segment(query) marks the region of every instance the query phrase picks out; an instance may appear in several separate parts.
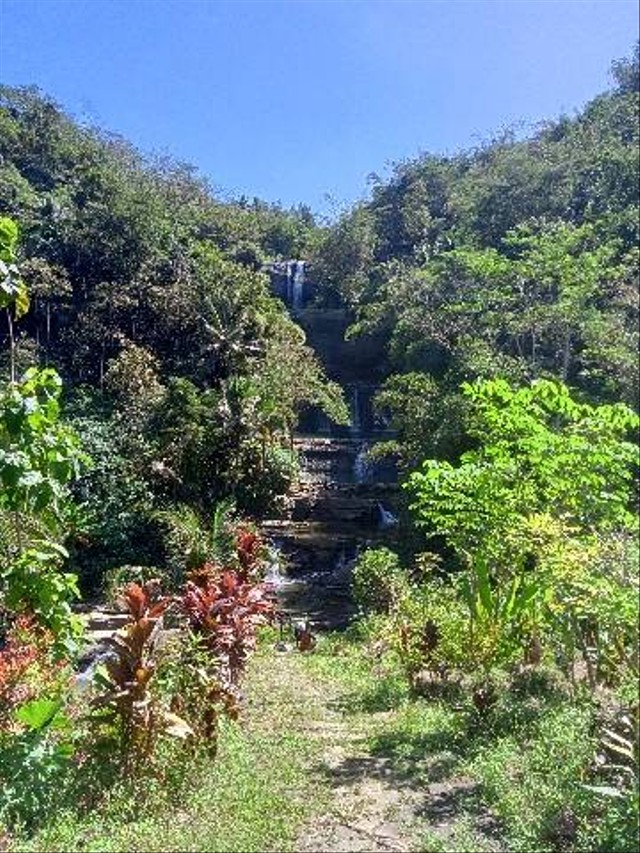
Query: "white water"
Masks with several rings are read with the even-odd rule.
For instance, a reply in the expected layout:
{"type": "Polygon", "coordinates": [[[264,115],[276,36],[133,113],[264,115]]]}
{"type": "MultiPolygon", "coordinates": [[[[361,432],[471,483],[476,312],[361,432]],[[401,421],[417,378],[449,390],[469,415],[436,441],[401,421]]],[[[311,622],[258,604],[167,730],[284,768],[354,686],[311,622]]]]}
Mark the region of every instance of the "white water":
{"type": "Polygon", "coordinates": [[[361,484],[367,483],[371,480],[372,472],[372,465],[368,457],[369,446],[367,442],[363,442],[360,447],[354,462],[354,476],[356,483],[361,484]]]}
{"type": "Polygon", "coordinates": [[[276,589],[281,587],[285,583],[285,579],[282,575],[279,566],[277,562],[273,562],[268,565],[264,578],[264,583],[268,584],[276,589]]]}
{"type": "Polygon", "coordinates": [[[380,503],[377,504],[378,508],[380,517],[380,527],[385,528],[397,525],[399,520],[393,513],[383,507],[384,506],[380,503]]]}
{"type": "Polygon", "coordinates": [[[110,648],[98,652],[85,669],[75,675],[73,681],[75,690],[80,693],[87,691],[92,688],[95,674],[98,668],[106,661],[117,656],[114,650],[110,648]]]}
{"type": "Polygon", "coordinates": [[[348,562],[347,560],[346,553],[344,548],[342,548],[334,566],[334,571],[338,572],[343,571],[346,567],[348,562]]]}
{"type": "Polygon", "coordinates": [[[286,262],[287,291],[286,300],[288,305],[294,310],[298,310],[302,308],[304,304],[305,270],[305,261],[295,260],[291,260],[286,262]]]}
{"type": "Polygon", "coordinates": [[[270,585],[273,589],[278,589],[285,585],[287,580],[283,575],[281,569],[283,558],[280,547],[275,544],[269,548],[269,554],[267,567],[264,575],[263,582],[270,585]]]}
{"type": "Polygon", "coordinates": [[[303,307],[305,278],[305,261],[295,261],[294,263],[292,287],[292,306],[294,310],[298,310],[303,307]]]}
{"type": "Polygon", "coordinates": [[[354,386],[351,391],[351,417],[350,432],[354,435],[360,434],[361,426],[360,399],[358,387],[354,386]]]}

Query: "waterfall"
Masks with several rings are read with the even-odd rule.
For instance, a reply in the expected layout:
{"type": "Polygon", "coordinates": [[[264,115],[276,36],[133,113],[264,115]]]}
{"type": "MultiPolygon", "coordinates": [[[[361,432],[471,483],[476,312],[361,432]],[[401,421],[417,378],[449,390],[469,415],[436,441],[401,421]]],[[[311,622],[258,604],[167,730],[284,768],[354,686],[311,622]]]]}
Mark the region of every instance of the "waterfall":
{"type": "Polygon", "coordinates": [[[354,462],[353,470],[354,474],[355,482],[359,484],[363,484],[370,481],[372,473],[372,465],[368,457],[369,447],[368,442],[363,442],[360,447],[354,462]]]}
{"type": "Polygon", "coordinates": [[[269,564],[265,573],[263,581],[265,583],[276,589],[282,586],[285,581],[281,573],[280,568],[277,562],[274,562],[269,564]]]}
{"type": "Polygon", "coordinates": [[[382,504],[378,502],[377,506],[378,506],[380,521],[380,527],[385,528],[391,527],[397,525],[399,520],[393,513],[388,510],[386,510],[382,504]]]}
{"type": "Polygon", "coordinates": [[[299,260],[290,260],[286,262],[286,303],[294,310],[300,310],[304,305],[305,268],[306,262],[299,260]]]}
{"type": "Polygon", "coordinates": [[[264,575],[263,582],[269,585],[274,589],[278,589],[286,582],[281,572],[281,567],[282,557],[280,548],[274,544],[269,549],[269,561],[264,575]]]}
{"type": "Polygon", "coordinates": [[[101,649],[97,647],[91,659],[84,669],[77,673],[73,679],[73,686],[76,691],[80,693],[87,691],[93,686],[93,680],[96,672],[99,666],[107,661],[117,656],[112,648],[101,649]]]}
{"type": "Polygon", "coordinates": [[[288,305],[292,305],[293,295],[294,261],[286,261],[286,302],[288,305]]]}
{"type": "Polygon", "coordinates": [[[305,271],[305,261],[294,261],[292,287],[292,298],[291,303],[294,310],[298,310],[303,307],[304,297],[305,271]]]}
{"type": "Polygon", "coordinates": [[[357,386],[352,387],[351,400],[351,419],[350,430],[353,435],[359,435],[361,428],[361,421],[360,404],[359,391],[357,386]]]}

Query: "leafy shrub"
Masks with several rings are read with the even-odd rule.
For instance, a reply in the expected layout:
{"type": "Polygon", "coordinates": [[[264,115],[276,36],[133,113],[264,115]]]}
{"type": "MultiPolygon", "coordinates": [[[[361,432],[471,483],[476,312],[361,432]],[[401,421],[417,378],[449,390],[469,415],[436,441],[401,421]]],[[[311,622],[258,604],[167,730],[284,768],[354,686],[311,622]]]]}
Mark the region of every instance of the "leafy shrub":
{"type": "Polygon", "coordinates": [[[382,547],[377,549],[369,549],[360,555],[353,570],[353,594],[356,602],[363,611],[388,612],[394,602],[406,586],[408,582],[405,572],[401,569],[399,557],[390,549],[382,547]]]}
{"type": "Polygon", "coordinates": [[[427,582],[406,587],[391,609],[386,631],[391,647],[396,653],[412,688],[417,689],[432,680],[445,678],[456,671],[464,669],[470,657],[468,647],[468,620],[467,613],[454,588],[444,581],[433,579],[427,582]]]}
{"type": "Polygon", "coordinates": [[[154,512],[154,519],[160,524],[165,561],[170,571],[174,581],[183,581],[185,572],[193,570],[207,562],[226,564],[234,559],[236,554],[234,525],[235,507],[233,501],[218,501],[210,521],[205,518],[192,507],[182,504],[154,512]]]}
{"type": "Polygon", "coordinates": [[[63,711],[61,699],[38,698],[28,701],[15,712],[14,718],[17,729],[16,733],[0,735],[0,821],[10,826],[17,825],[31,830],[40,822],[47,819],[60,801],[64,790],[74,749],[70,720],[63,711]]]}
{"type": "Polygon", "coordinates": [[[251,653],[256,647],[257,629],[271,620],[275,607],[271,591],[267,584],[249,582],[238,572],[204,565],[186,584],[180,600],[181,608],[186,615],[192,632],[201,642],[193,648],[198,655],[205,648],[210,658],[204,680],[207,698],[203,727],[208,738],[215,739],[217,724],[217,706],[221,704],[231,716],[236,716],[239,710],[239,681],[251,653]]]}
{"type": "Polygon", "coordinates": [[[637,633],[637,570],[631,571],[626,557],[616,570],[614,553],[623,554],[622,541],[631,537],[635,519],[631,511],[632,469],[638,450],[626,439],[628,431],[638,425],[638,417],[623,404],[596,407],[576,402],[562,383],[539,380],[517,390],[501,379],[462,386],[473,405],[473,434],[480,446],[463,454],[458,465],[427,459],[421,472],[412,474],[408,486],[414,495],[418,521],[432,536],[443,535],[465,566],[459,581],[459,593],[466,607],[473,636],[469,644],[470,661],[487,669],[528,656],[532,646],[546,640],[555,654],[563,656],[572,673],[576,651],[582,655],[593,688],[599,679],[620,680],[624,669],[634,665],[634,646],[637,633]]]}
{"type": "Polygon", "coordinates": [[[151,580],[158,580],[164,586],[164,572],[156,567],[133,565],[124,565],[109,569],[104,575],[103,584],[103,591],[106,601],[115,605],[122,597],[125,587],[131,583],[142,587],[151,580]]]}
{"type": "Polygon", "coordinates": [[[31,368],[20,381],[11,383],[0,392],[0,509],[4,514],[3,524],[15,526],[14,545],[0,561],[0,593],[6,607],[14,611],[32,612],[46,626],[52,630],[61,646],[70,643],[80,630],[78,621],[73,618],[69,602],[78,595],[75,575],[59,572],[61,564],[69,555],[58,541],[64,532],[61,521],[70,504],[69,485],[89,459],[81,452],[76,434],[60,422],[61,379],[52,369],[39,370],[31,368]],[[22,534],[31,527],[39,531],[32,539],[22,534]],[[36,524],[28,523],[31,518],[38,520],[36,524]]]}
{"type": "Polygon", "coordinates": [[[54,695],[60,693],[65,684],[67,673],[64,663],[54,660],[52,655],[53,635],[45,629],[31,616],[23,614],[16,617],[8,631],[3,646],[0,650],[0,731],[10,729],[14,711],[25,703],[42,695],[54,695]]]}
{"type": "Polygon", "coordinates": [[[92,466],[84,472],[74,487],[74,494],[81,506],[80,515],[68,540],[74,569],[78,572],[83,589],[95,593],[102,588],[104,572],[115,565],[130,563],[157,562],[160,556],[159,537],[149,521],[154,503],[154,496],[146,467],[148,450],[139,436],[131,435],[124,420],[113,416],[100,416],[99,400],[76,389],[72,400],[73,416],[71,422],[80,436],[83,447],[92,459],[92,466]]]}

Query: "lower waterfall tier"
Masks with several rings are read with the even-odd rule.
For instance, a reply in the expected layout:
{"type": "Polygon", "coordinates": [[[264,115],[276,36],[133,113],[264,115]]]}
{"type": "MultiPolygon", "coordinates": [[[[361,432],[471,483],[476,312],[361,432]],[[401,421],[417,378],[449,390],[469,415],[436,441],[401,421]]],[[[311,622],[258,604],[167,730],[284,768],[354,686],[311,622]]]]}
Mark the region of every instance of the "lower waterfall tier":
{"type": "Polygon", "coordinates": [[[363,443],[359,441],[299,436],[294,442],[302,462],[299,482],[289,495],[286,508],[281,517],[264,520],[261,528],[282,554],[287,580],[279,590],[282,607],[291,614],[308,618],[317,626],[332,627],[347,624],[355,609],[350,593],[352,569],[358,554],[365,548],[385,544],[391,547],[398,536],[396,515],[399,493],[394,466],[387,464],[358,468],[358,458],[362,462],[363,443]]]}

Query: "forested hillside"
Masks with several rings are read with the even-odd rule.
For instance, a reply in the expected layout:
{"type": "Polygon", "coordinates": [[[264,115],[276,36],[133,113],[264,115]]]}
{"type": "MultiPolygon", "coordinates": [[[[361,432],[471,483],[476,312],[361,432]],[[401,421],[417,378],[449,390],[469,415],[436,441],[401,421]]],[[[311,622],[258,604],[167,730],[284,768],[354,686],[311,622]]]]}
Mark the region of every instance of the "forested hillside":
{"type": "Polygon", "coordinates": [[[613,64],[614,89],[595,98],[579,115],[546,122],[529,138],[519,141],[509,132],[477,149],[447,158],[428,156],[398,164],[388,182],[374,176],[371,199],[348,213],[326,233],[314,256],[326,300],[345,300],[354,311],[353,335],[382,330],[388,337],[388,381],[379,396],[379,406],[391,416],[400,436],[396,448],[408,467],[433,453],[454,457],[464,443],[464,402],[459,393],[461,381],[499,376],[518,383],[540,377],[559,377],[592,401],[624,401],[638,408],[638,102],[636,58],[613,64]]]}
{"type": "MultiPolygon", "coordinates": [[[[264,203],[220,202],[189,166],[140,156],[126,141],[73,123],[49,98],[34,90],[3,89],[0,94],[0,212],[19,223],[21,273],[29,288],[31,308],[15,327],[14,376],[33,364],[56,366],[65,381],[65,409],[94,463],[79,487],[84,508],[78,536],[71,543],[89,589],[107,567],[117,564],[167,561],[166,538],[151,517],[156,509],[185,505],[201,514],[211,512],[217,501],[232,497],[243,511],[258,512],[286,490],[296,469],[289,442],[301,404],[315,402],[340,421],[346,418],[339,389],[326,382],[322,370],[280,302],[270,295],[267,276],[260,271],[267,260],[305,255],[316,234],[311,215],[303,209],[289,213],[264,203]]],[[[10,371],[5,322],[4,374],[10,371]]]]}

